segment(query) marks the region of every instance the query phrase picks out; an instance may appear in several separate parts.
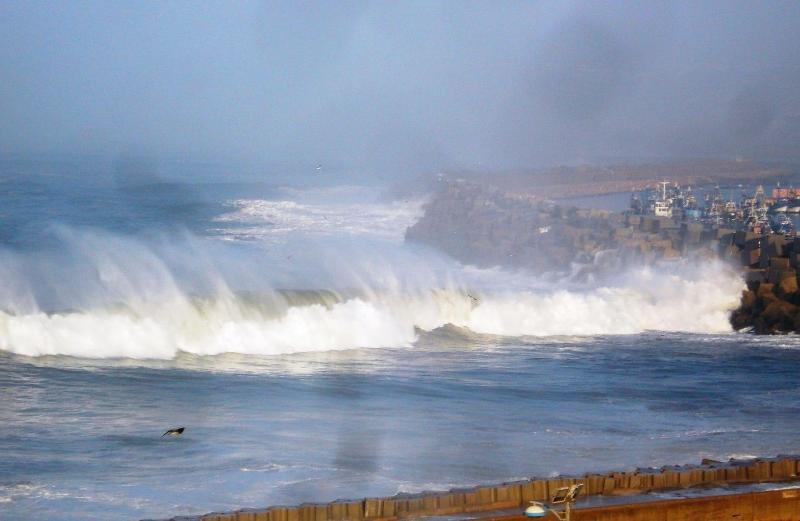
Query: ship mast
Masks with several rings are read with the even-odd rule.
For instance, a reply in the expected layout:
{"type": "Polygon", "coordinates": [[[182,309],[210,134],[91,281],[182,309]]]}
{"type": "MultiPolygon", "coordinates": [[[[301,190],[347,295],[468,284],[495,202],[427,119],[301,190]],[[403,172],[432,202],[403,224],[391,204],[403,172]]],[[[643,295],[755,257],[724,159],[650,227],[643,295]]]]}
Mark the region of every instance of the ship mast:
{"type": "Polygon", "coordinates": [[[668,186],[669,182],[667,181],[663,181],[658,183],[661,185],[662,185],[662,200],[666,201],[666,187],[668,186]]]}

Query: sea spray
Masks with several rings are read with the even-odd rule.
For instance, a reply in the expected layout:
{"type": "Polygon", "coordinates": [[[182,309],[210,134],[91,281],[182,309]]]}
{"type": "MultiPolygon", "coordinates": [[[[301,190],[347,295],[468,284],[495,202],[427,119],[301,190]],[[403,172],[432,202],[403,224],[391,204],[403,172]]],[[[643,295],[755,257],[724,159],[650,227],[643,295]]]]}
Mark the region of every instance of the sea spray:
{"type": "Polygon", "coordinates": [[[262,355],[384,347],[412,347],[421,331],[430,331],[449,324],[480,334],[535,337],[566,335],[631,334],[651,330],[717,333],[730,331],[727,314],[736,306],[743,285],[738,275],[719,261],[677,262],[655,267],[636,267],[590,283],[541,277],[530,273],[464,267],[419,250],[365,248],[306,256],[298,248],[294,275],[274,277],[273,268],[281,263],[274,253],[255,248],[235,256],[217,243],[188,236],[178,240],[149,240],[117,237],[90,231],[61,231],[66,253],[56,258],[35,258],[28,265],[16,258],[1,265],[23,291],[5,294],[4,311],[0,313],[0,349],[29,356],[64,355],[92,358],[170,359],[182,352],[200,355],[231,353],[262,355]],[[317,270],[316,278],[302,276],[317,270]],[[301,286],[312,281],[317,287],[301,286]],[[347,255],[353,256],[348,270],[347,255]]]}

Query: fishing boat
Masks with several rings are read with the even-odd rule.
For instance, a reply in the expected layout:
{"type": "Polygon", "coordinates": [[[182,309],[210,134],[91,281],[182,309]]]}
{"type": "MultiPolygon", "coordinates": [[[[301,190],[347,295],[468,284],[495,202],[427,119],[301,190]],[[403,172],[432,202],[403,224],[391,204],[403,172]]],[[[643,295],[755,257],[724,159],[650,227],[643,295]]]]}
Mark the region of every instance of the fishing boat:
{"type": "Polygon", "coordinates": [[[775,234],[783,234],[785,235],[794,232],[794,225],[791,219],[787,216],[783,214],[780,214],[773,217],[771,221],[771,227],[775,234]]]}
{"type": "Polygon", "coordinates": [[[786,199],[779,199],[770,207],[769,212],[774,214],[777,213],[787,213],[789,206],[789,201],[786,199]]]}

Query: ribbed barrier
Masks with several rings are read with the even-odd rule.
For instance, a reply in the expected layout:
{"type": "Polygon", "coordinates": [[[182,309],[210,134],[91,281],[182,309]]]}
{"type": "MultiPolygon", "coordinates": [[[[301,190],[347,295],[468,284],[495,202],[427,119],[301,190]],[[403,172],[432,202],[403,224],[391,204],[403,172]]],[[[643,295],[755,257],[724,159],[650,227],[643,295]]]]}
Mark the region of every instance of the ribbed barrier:
{"type": "MultiPolygon", "coordinates": [[[[246,510],[230,513],[213,513],[194,518],[205,521],[390,521],[406,518],[510,509],[525,506],[531,500],[547,501],[558,488],[584,482],[584,495],[630,495],[653,491],[708,486],[795,480],[800,472],[800,455],[768,459],[734,461],[697,466],[667,467],[659,469],[640,469],[634,472],[616,472],[605,474],[588,474],[581,477],[562,477],[547,479],[538,479],[436,493],[405,494],[384,498],[371,498],[355,501],[338,501],[326,504],[308,504],[292,507],[273,507],[263,510],[246,510]]],[[[681,519],[701,519],[693,516],[681,519]]],[[[589,519],[577,516],[576,520],[589,519]]]]}
{"type": "MultiPolygon", "coordinates": [[[[573,511],[573,521],[716,521],[725,520],[748,521],[791,521],[800,520],[800,491],[796,489],[744,493],[686,499],[677,499],[580,509],[573,511]]],[[[507,516],[501,521],[511,521],[525,519],[520,516],[507,516]]]]}

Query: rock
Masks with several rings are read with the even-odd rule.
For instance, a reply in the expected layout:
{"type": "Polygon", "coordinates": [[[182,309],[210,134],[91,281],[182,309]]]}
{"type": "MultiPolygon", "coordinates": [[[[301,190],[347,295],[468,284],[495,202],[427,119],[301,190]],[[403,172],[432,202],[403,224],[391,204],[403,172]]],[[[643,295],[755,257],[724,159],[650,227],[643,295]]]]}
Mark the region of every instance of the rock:
{"type": "Polygon", "coordinates": [[[797,313],[797,306],[782,300],[775,300],[766,307],[759,317],[763,322],[762,327],[762,331],[771,333],[778,332],[788,332],[794,330],[794,324],[797,313]]]}
{"type": "Polygon", "coordinates": [[[740,255],[740,259],[741,265],[747,267],[751,266],[755,266],[759,263],[760,257],[760,250],[756,249],[742,249],[740,255]]]}
{"type": "Polygon", "coordinates": [[[742,307],[748,309],[754,307],[757,301],[756,295],[753,291],[745,290],[742,292],[741,305],[742,307]]]}
{"type": "Polygon", "coordinates": [[[769,258],[769,269],[784,270],[790,269],[790,259],[787,257],[779,257],[773,256],[769,258]]]}
{"type": "Polygon", "coordinates": [[[745,282],[749,285],[752,283],[756,283],[756,287],[757,289],[757,284],[766,280],[766,275],[765,270],[761,269],[747,269],[744,274],[745,282]]]}
{"type": "Polygon", "coordinates": [[[768,278],[771,283],[777,286],[785,279],[790,278],[796,278],[797,275],[794,269],[769,269],[768,274],[768,278]]]}
{"type": "Polygon", "coordinates": [[[760,298],[765,298],[763,297],[773,294],[774,284],[764,282],[759,285],[757,292],[757,296],[760,298]]]}
{"type": "Polygon", "coordinates": [[[787,277],[782,279],[778,285],[776,291],[779,295],[783,296],[787,296],[794,293],[798,291],[797,277],[795,276],[793,277],[787,277]]]}
{"type": "Polygon", "coordinates": [[[732,327],[736,330],[740,330],[754,325],[755,316],[758,312],[757,306],[759,301],[759,299],[754,291],[748,290],[743,290],[741,301],[739,308],[732,312],[730,319],[732,327]]]}
{"type": "Polygon", "coordinates": [[[786,249],[786,237],[781,234],[774,234],[766,237],[762,242],[763,246],[762,247],[768,257],[782,257],[786,249]]]}
{"type": "Polygon", "coordinates": [[[725,228],[718,228],[715,233],[716,237],[721,240],[726,240],[732,243],[735,235],[735,231],[731,229],[725,228]]]}

